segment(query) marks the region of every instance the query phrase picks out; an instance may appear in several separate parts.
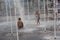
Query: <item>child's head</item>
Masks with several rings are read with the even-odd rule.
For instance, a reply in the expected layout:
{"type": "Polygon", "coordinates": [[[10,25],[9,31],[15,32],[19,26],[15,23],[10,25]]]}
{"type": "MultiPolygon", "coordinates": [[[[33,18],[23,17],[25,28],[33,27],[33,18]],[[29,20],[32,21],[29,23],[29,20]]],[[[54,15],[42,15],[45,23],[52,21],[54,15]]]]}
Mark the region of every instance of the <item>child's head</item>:
{"type": "Polygon", "coordinates": [[[37,10],[36,13],[39,13],[39,10],[37,10]]]}
{"type": "Polygon", "coordinates": [[[18,18],[18,20],[21,20],[21,18],[18,18]]]}

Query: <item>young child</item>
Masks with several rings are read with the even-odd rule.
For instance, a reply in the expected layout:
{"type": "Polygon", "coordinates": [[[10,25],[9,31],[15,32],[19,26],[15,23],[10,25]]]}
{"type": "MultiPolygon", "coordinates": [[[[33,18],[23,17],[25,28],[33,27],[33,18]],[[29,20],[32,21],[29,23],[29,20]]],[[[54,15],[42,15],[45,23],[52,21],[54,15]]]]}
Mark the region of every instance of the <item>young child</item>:
{"type": "Polygon", "coordinates": [[[23,27],[23,23],[21,19],[22,18],[18,18],[18,22],[17,23],[18,29],[24,28],[23,27]]]}
{"type": "Polygon", "coordinates": [[[35,16],[36,16],[37,24],[40,24],[40,20],[39,22],[40,19],[40,16],[39,11],[36,11],[35,16]]]}

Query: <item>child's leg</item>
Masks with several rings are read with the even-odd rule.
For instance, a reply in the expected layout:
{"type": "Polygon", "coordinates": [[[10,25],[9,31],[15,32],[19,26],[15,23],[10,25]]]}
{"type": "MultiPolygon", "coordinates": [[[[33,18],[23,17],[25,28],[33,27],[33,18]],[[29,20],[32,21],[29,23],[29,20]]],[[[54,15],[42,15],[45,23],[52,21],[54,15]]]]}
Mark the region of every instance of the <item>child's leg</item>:
{"type": "Polygon", "coordinates": [[[39,24],[39,20],[37,20],[37,26],[39,24]]]}

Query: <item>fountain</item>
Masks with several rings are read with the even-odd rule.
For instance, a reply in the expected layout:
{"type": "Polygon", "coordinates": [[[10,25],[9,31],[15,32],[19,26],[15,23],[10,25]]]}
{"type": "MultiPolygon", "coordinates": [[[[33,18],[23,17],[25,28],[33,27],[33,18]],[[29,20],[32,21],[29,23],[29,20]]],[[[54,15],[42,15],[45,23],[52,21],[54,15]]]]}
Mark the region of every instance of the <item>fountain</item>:
{"type": "Polygon", "coordinates": [[[19,14],[18,19],[19,17],[22,18],[22,20],[24,20],[24,0],[15,0],[16,2],[15,3],[16,3],[16,10],[17,11],[16,14],[19,14]],[[17,10],[18,10],[18,11],[17,10]]]}
{"type": "MultiPolygon", "coordinates": [[[[24,29],[21,30],[21,32],[30,33],[34,31],[39,30],[40,31],[38,28],[41,28],[46,31],[46,28],[49,28],[50,29],[51,25],[53,27],[52,25],[54,25],[54,23],[49,21],[49,22],[46,22],[45,17],[44,17],[44,22],[43,21],[41,21],[41,25],[40,25],[38,27],[36,25],[35,22],[32,23],[32,22],[30,23],[30,21],[32,21],[32,20],[28,20],[29,21],[29,23],[25,22],[26,20],[23,19],[26,17],[24,16],[24,0],[14,0],[13,2],[14,2],[14,11],[15,11],[15,18],[16,20],[14,22],[12,21],[12,19],[11,19],[11,22],[8,21],[8,12],[7,12],[7,23],[9,25],[9,27],[11,27],[11,30],[13,32],[15,27],[16,28],[16,31],[15,32],[17,32],[17,35],[18,35],[18,31],[20,32],[20,30],[17,29],[17,25],[16,25],[17,20],[20,17],[22,18],[22,21],[24,22],[24,29]],[[9,24],[12,24],[13,26],[11,26],[9,24]],[[13,31],[12,28],[13,28],[13,31]],[[11,23],[11,22],[13,22],[11,23]],[[18,14],[18,15],[17,15],[18,14]]],[[[56,34],[58,34],[58,32],[56,33],[55,36],[50,36],[49,34],[48,36],[44,36],[45,39],[47,39],[48,38],[49,40],[53,40],[59,38],[59,36],[56,35],[56,34]],[[55,37],[56,36],[56,38],[55,37]]],[[[2,26],[5,27],[5,23],[1,23],[0,26],[2,26]]],[[[6,9],[6,11],[9,11],[6,9]]],[[[20,40],[17,38],[17,40],[20,40]]],[[[12,18],[12,17],[9,17],[12,18]]],[[[10,10],[10,11],[12,11],[10,10]]],[[[44,12],[45,13],[45,11],[44,12]]],[[[10,15],[11,16],[11,14],[10,15]]],[[[59,23],[60,24],[60,22],[59,23]]],[[[45,2],[45,1],[44,1],[45,2]]],[[[39,4],[39,3],[38,4],[39,4]]],[[[40,6],[40,5],[39,5],[40,6]]],[[[45,6],[45,5],[44,5],[45,6]]],[[[6,6],[7,7],[7,6],[6,6]]],[[[44,8],[45,8],[45,7],[44,8]]],[[[40,9],[39,9],[40,10],[40,9]]],[[[44,9],[45,10],[45,9],[44,9]]],[[[28,10],[29,11],[29,10],[28,10]]],[[[45,14],[44,14],[45,15],[45,14]]],[[[29,15],[28,15],[29,16],[29,15]]],[[[29,17],[28,17],[29,18],[29,17]]],[[[6,25],[7,26],[7,25],[6,25]]],[[[55,25],[56,26],[56,25],[55,25]]],[[[14,33],[13,33],[14,34],[14,33]]],[[[7,34],[8,35],[8,34],[7,34]]],[[[16,34],[15,34],[16,35],[16,34]]],[[[18,36],[17,36],[18,37],[18,36]]]]}

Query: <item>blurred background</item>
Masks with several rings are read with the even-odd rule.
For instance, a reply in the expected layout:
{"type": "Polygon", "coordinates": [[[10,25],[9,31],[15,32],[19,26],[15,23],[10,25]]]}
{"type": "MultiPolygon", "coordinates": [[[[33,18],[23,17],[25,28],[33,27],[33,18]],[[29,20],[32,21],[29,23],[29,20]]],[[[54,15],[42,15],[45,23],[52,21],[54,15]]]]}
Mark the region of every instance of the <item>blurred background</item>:
{"type": "Polygon", "coordinates": [[[59,40],[60,38],[60,0],[0,0],[0,36],[3,36],[1,37],[0,38],[2,40],[18,40],[16,34],[17,36],[16,31],[17,30],[16,27],[17,25],[16,24],[19,17],[23,19],[22,20],[24,24],[24,29],[21,30],[21,32],[19,31],[20,36],[19,34],[19,40],[24,40],[22,39],[29,40],[27,39],[32,40],[49,40],[47,39],[51,40],[55,40],[53,38],[56,37],[57,39],[56,40],[59,40]],[[40,25],[36,25],[36,23],[35,19],[36,21],[35,14],[37,10],[39,11],[40,15],[40,22],[41,24],[40,25]],[[12,34],[13,34],[13,36],[9,35],[12,34]],[[49,37],[48,39],[46,38],[49,37]],[[40,32],[41,31],[43,32],[40,32]],[[21,33],[22,32],[24,33],[21,33]],[[10,38],[7,38],[8,37],[10,38]]]}

